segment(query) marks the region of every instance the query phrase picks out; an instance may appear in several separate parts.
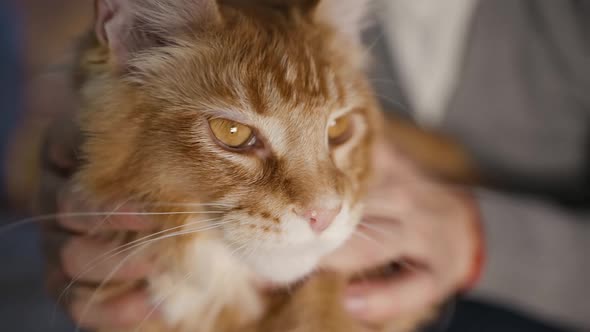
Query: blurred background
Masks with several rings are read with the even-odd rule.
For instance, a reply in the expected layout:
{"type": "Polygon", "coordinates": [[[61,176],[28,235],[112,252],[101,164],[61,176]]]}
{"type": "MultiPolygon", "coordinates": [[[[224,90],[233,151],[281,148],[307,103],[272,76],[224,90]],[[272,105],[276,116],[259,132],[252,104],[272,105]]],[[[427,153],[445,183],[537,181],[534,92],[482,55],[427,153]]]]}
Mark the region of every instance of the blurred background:
{"type": "MultiPolygon", "coordinates": [[[[374,57],[371,69],[372,81],[386,110],[400,113],[426,128],[435,128],[462,143],[494,186],[476,189],[484,223],[489,258],[482,282],[473,294],[456,305],[448,331],[590,331],[590,214],[589,210],[590,80],[590,1],[516,0],[379,0],[365,37],[374,57]]],[[[2,0],[0,8],[0,227],[30,214],[39,179],[39,153],[44,129],[59,114],[73,107],[73,97],[69,85],[68,66],[76,38],[89,28],[92,20],[92,0],[2,0]]],[[[43,264],[36,225],[27,225],[5,232],[0,228],[0,332],[72,331],[73,327],[64,315],[45,294],[43,284],[43,264]]]]}
{"type": "MultiPolygon", "coordinates": [[[[67,73],[64,67],[68,62],[75,39],[87,28],[92,16],[91,1],[33,1],[0,1],[0,222],[1,226],[29,215],[39,179],[39,150],[44,129],[57,114],[70,106],[71,99],[67,73]]],[[[73,331],[73,326],[63,313],[45,293],[43,269],[44,264],[39,243],[38,225],[26,225],[7,232],[0,232],[0,331],[73,331]]]]}

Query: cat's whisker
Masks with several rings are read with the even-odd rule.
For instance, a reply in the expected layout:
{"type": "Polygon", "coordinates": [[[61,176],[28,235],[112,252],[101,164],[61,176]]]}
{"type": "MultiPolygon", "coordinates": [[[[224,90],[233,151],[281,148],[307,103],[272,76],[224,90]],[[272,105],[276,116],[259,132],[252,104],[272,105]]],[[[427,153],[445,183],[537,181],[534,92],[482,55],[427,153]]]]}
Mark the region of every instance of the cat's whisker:
{"type": "Polygon", "coordinates": [[[176,230],[187,227],[187,226],[200,224],[215,221],[216,218],[212,219],[208,219],[192,222],[178,226],[158,232],[148,235],[125,244],[121,246],[115,248],[103,254],[89,262],[84,268],[85,270],[74,277],[70,283],[66,286],[58,298],[57,302],[59,303],[68,290],[81,278],[88,273],[94,269],[97,265],[114,257],[123,252],[123,250],[129,247],[134,247],[138,245],[141,245],[142,241],[145,241],[162,234],[171,233],[176,230]]]}
{"type": "Polygon", "coordinates": [[[233,249],[230,253],[232,256],[238,252],[239,251],[243,249],[248,246],[249,242],[247,241],[237,241],[232,244],[232,245],[239,244],[238,246],[233,249]]]}
{"type": "Polygon", "coordinates": [[[201,203],[181,202],[142,202],[137,204],[142,206],[157,207],[218,207],[230,209],[235,207],[234,205],[223,203],[201,203]]]}
{"type": "Polygon", "coordinates": [[[352,234],[364,239],[372,244],[377,246],[381,249],[383,250],[387,250],[387,248],[381,243],[372,237],[367,234],[363,233],[360,229],[358,229],[352,234]]]}
{"type": "Polygon", "coordinates": [[[378,234],[387,234],[387,231],[382,228],[364,221],[358,225],[364,227],[378,234]]]}
{"type": "Polygon", "coordinates": [[[18,227],[21,227],[30,224],[46,221],[52,221],[58,218],[89,218],[103,216],[107,215],[111,216],[160,216],[175,215],[208,214],[223,214],[223,211],[179,211],[175,212],[81,212],[63,213],[49,214],[27,218],[12,222],[7,225],[0,228],[0,235],[6,232],[8,232],[18,227]]]}
{"type": "Polygon", "coordinates": [[[420,269],[412,263],[405,260],[402,260],[395,262],[400,265],[404,268],[410,271],[418,272],[420,269]]]}
{"type": "Polygon", "coordinates": [[[247,260],[255,254],[255,253],[259,248],[262,243],[263,242],[257,239],[256,244],[256,245],[251,247],[251,249],[248,253],[244,255],[244,260],[247,260]]]}
{"type": "MultiPolygon", "coordinates": [[[[151,239],[144,240],[131,246],[118,251],[112,253],[109,257],[103,258],[107,260],[143,244],[156,242],[165,239],[177,236],[197,233],[218,228],[225,224],[231,223],[235,221],[226,221],[224,222],[218,223],[200,228],[186,229],[180,231],[169,233],[165,233],[162,236],[151,239]]],[[[182,228],[186,227],[186,225],[182,225],[177,228],[182,228]]]]}
{"type": "Polygon", "coordinates": [[[380,39],[382,39],[384,36],[384,32],[385,31],[381,30],[371,43],[367,45],[366,46],[363,50],[363,52],[365,55],[366,56],[370,56],[373,50],[378,44],[380,39]]]}
{"type": "Polygon", "coordinates": [[[385,100],[390,102],[400,108],[400,110],[408,113],[409,111],[409,107],[401,102],[397,100],[395,100],[389,96],[383,95],[376,92],[375,91],[374,95],[385,100]]]}
{"type": "MultiPolygon", "coordinates": [[[[385,251],[389,251],[389,249],[375,239],[359,230],[358,230],[352,234],[371,242],[373,245],[377,245],[380,249],[385,251]]],[[[410,271],[419,271],[419,268],[410,262],[407,261],[403,259],[398,260],[394,261],[395,264],[398,264],[404,268],[405,268],[410,271]]]]}
{"type": "MultiPolygon", "coordinates": [[[[254,251],[260,246],[261,242],[259,238],[253,238],[249,235],[244,235],[243,238],[236,239],[236,241],[232,244],[237,244],[244,243],[244,245],[242,245],[232,251],[232,254],[235,254],[237,252],[239,256],[245,259],[249,258],[250,254],[254,251]],[[256,242],[256,246],[251,246],[250,250],[247,252],[238,252],[241,248],[242,249],[250,244],[252,244],[252,242],[256,242]]],[[[244,222],[241,220],[235,219],[231,219],[237,222],[244,222]]]]}
{"type": "Polygon", "coordinates": [[[107,215],[94,227],[88,232],[91,234],[95,234],[98,230],[101,227],[107,222],[112,215],[114,213],[118,210],[124,205],[128,202],[128,200],[119,204],[107,215]]]}
{"type": "MultiPolygon", "coordinates": [[[[171,234],[167,234],[163,236],[157,238],[142,242],[128,248],[126,248],[107,257],[103,258],[103,261],[109,259],[133,249],[155,243],[164,239],[171,238],[177,236],[196,233],[217,228],[218,226],[213,226],[205,227],[201,229],[175,232],[171,234]]],[[[59,303],[64,295],[68,292],[73,285],[84,275],[92,270],[99,262],[88,269],[78,275],[76,279],[72,280],[62,292],[59,297],[57,302],[59,303]]],[[[118,263],[120,264],[124,262],[118,263]]]]}

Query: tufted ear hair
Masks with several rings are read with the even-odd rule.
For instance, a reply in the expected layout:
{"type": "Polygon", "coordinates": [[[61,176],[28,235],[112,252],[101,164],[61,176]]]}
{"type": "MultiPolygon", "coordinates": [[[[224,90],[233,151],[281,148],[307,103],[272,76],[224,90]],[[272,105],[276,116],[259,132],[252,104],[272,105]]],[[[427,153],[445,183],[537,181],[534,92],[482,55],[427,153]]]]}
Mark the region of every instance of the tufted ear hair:
{"type": "Polygon", "coordinates": [[[95,33],[100,43],[109,49],[111,58],[116,65],[123,66],[134,53],[146,48],[162,44],[172,39],[175,33],[182,29],[204,29],[220,22],[221,18],[217,0],[95,0],[95,33]]]}
{"type": "Polygon", "coordinates": [[[256,0],[257,3],[278,8],[297,8],[307,15],[311,15],[315,21],[328,24],[337,30],[359,41],[362,30],[367,22],[370,6],[373,0],[256,0]]]}
{"type": "Polygon", "coordinates": [[[368,22],[369,11],[372,0],[318,0],[314,1],[310,0],[301,0],[310,3],[316,2],[314,11],[315,19],[320,22],[326,23],[332,26],[339,31],[358,41],[360,41],[362,31],[368,22]]]}

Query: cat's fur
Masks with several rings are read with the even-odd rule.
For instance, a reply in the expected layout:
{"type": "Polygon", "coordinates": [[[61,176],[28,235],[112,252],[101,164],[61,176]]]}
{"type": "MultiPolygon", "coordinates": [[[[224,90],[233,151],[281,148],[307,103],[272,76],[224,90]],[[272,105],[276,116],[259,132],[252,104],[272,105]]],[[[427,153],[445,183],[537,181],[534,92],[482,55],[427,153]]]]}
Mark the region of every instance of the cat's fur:
{"type": "MultiPolygon", "coordinates": [[[[312,272],[321,258],[350,238],[361,215],[361,202],[370,174],[371,144],[380,129],[378,108],[364,73],[365,59],[358,32],[365,1],[319,0],[258,0],[97,0],[97,26],[82,43],[76,75],[83,111],[79,122],[87,138],[82,148],[84,164],[74,181],[89,198],[97,203],[142,202],[149,212],[195,212],[151,217],[163,229],[196,230],[200,231],[158,240],[137,248],[140,254],[156,254],[158,271],[148,280],[150,290],[166,321],[160,326],[145,324],[143,331],[221,332],[225,331],[262,332],[288,331],[335,332],[380,331],[386,326],[363,327],[346,314],[339,303],[345,276],[317,275],[295,291],[263,296],[252,287],[255,278],[287,286],[312,272]],[[212,117],[228,117],[256,128],[266,147],[243,154],[224,150],[213,141],[206,122],[212,117]],[[331,204],[336,200],[344,206],[332,225],[319,236],[294,212],[314,204],[331,204]],[[328,121],[348,112],[353,112],[354,136],[342,146],[330,147],[325,137],[328,121]],[[199,207],[193,203],[218,204],[199,207]]],[[[404,331],[431,314],[423,314],[392,324],[393,331],[404,331]]],[[[130,234],[128,241],[151,234],[130,234]]]]}

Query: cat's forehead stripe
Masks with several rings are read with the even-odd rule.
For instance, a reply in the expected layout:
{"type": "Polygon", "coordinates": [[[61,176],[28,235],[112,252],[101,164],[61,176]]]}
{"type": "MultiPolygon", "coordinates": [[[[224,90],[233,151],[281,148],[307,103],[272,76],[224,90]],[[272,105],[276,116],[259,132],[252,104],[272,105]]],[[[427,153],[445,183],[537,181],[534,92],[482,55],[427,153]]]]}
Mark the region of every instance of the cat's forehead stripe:
{"type": "MultiPolygon", "coordinates": [[[[287,53],[281,55],[267,54],[263,57],[265,63],[254,62],[249,71],[253,75],[245,82],[249,98],[255,111],[262,114],[277,103],[280,96],[282,102],[302,103],[330,102],[335,99],[341,100],[345,91],[337,87],[343,85],[337,81],[337,77],[329,66],[325,65],[318,51],[312,51],[310,45],[302,45],[303,51],[287,53]],[[260,72],[268,72],[261,77],[260,72]]],[[[258,54],[253,54],[254,58],[261,56],[258,54]]]]}

